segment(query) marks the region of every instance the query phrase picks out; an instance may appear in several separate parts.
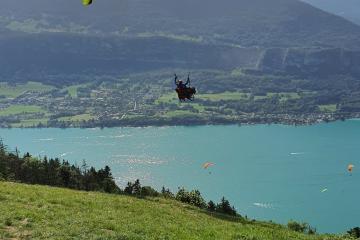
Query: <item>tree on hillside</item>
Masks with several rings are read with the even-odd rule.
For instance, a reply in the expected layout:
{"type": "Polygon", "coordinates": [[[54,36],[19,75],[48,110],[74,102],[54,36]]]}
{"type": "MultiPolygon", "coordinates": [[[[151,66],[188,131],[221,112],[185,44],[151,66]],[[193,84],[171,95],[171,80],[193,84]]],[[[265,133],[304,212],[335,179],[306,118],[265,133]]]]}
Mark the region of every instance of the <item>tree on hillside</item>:
{"type": "Polygon", "coordinates": [[[130,182],[128,182],[126,188],[125,186],[124,192],[125,194],[129,194],[129,195],[133,194],[133,184],[130,182]]]}
{"type": "Polygon", "coordinates": [[[169,188],[166,189],[163,185],[161,192],[162,196],[166,198],[173,198],[175,197],[173,193],[171,192],[169,188]]]}
{"type": "Polygon", "coordinates": [[[207,209],[212,212],[214,212],[216,210],[216,206],[214,202],[211,200],[210,200],[207,205],[207,209]]]}
{"type": "Polygon", "coordinates": [[[191,190],[193,191],[189,192],[183,188],[179,188],[179,189],[176,195],[176,200],[193,205],[201,208],[205,208],[206,207],[206,203],[202,196],[201,195],[200,191],[196,190],[191,190]]]}
{"type": "Polygon", "coordinates": [[[82,161],[81,170],[83,174],[86,174],[87,172],[89,167],[86,162],[85,160],[82,161]]]}
{"type": "Polygon", "coordinates": [[[308,227],[308,224],[306,223],[299,223],[295,221],[292,220],[288,222],[287,227],[292,230],[298,232],[304,233],[308,227]]]}
{"type": "Polygon", "coordinates": [[[140,181],[138,178],[133,185],[133,194],[137,196],[141,196],[141,186],[140,181]]]}
{"type": "Polygon", "coordinates": [[[3,142],[1,138],[0,141],[0,156],[5,156],[6,152],[6,147],[3,142]]]}
{"type": "Polygon", "coordinates": [[[198,190],[192,190],[190,193],[190,204],[191,204],[200,208],[204,208],[206,207],[206,203],[202,196],[201,195],[200,191],[198,190]]]}
{"type": "Polygon", "coordinates": [[[222,213],[232,215],[236,216],[235,215],[237,214],[235,208],[231,206],[229,201],[224,198],[226,197],[222,197],[221,201],[216,207],[216,211],[222,213]]]}

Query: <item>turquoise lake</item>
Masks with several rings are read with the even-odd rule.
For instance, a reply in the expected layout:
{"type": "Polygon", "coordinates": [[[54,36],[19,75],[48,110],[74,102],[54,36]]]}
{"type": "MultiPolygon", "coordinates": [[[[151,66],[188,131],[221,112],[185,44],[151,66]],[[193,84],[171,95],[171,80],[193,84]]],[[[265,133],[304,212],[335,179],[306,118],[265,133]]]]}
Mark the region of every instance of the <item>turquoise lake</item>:
{"type": "Polygon", "coordinates": [[[0,129],[0,136],[9,149],[14,150],[17,146],[23,153],[27,151],[36,156],[58,157],[80,165],[85,158],[89,165],[99,167],[109,165],[118,184],[123,186],[128,182],[139,178],[143,184],[153,186],[160,190],[163,185],[174,191],[180,186],[190,189],[199,189],[207,200],[211,199],[218,202],[223,195],[234,205],[240,214],[260,220],[271,220],[281,223],[286,223],[291,219],[308,222],[320,232],[343,232],[360,224],[360,121],[355,120],[299,127],[280,125],[228,126],[168,127],[89,129],[0,129]],[[215,165],[206,170],[201,167],[206,162],[213,162],[215,165]],[[352,175],[347,170],[348,163],[355,166],[352,175]]]}

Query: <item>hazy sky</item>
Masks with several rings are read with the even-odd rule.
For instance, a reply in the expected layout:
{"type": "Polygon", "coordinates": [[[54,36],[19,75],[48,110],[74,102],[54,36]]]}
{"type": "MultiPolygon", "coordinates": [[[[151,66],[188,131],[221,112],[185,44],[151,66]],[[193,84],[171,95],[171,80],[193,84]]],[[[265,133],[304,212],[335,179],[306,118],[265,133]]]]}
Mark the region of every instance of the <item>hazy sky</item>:
{"type": "Polygon", "coordinates": [[[307,2],[313,5],[322,9],[341,16],[349,19],[360,24],[360,0],[304,0],[302,1],[307,2]]]}

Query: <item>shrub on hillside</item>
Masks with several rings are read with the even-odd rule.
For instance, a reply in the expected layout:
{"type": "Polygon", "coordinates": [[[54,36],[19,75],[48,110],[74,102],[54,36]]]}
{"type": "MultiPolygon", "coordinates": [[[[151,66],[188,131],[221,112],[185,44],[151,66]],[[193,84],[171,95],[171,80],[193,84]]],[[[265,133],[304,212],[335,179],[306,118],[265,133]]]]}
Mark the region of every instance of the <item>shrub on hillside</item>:
{"type": "Polygon", "coordinates": [[[305,223],[299,223],[295,221],[292,221],[292,220],[288,222],[287,226],[290,230],[303,233],[307,228],[307,224],[305,223]]]}
{"type": "Polygon", "coordinates": [[[184,189],[185,188],[180,188],[176,195],[176,200],[186,203],[196,206],[200,208],[204,208],[206,207],[206,203],[201,194],[198,190],[193,190],[190,192],[184,189]]]}
{"type": "Polygon", "coordinates": [[[175,198],[174,194],[171,192],[169,188],[166,189],[163,185],[161,192],[161,196],[167,198],[173,198],[171,199],[175,198]]]}
{"type": "Polygon", "coordinates": [[[352,237],[358,239],[360,238],[360,227],[355,227],[351,229],[346,232],[352,237]]]}
{"type": "Polygon", "coordinates": [[[287,227],[291,230],[298,232],[310,234],[315,234],[316,232],[316,228],[312,227],[307,223],[299,223],[295,221],[292,220],[288,222],[287,227]]]}
{"type": "Polygon", "coordinates": [[[156,197],[160,195],[160,193],[156,191],[156,190],[149,186],[141,186],[140,180],[138,178],[134,183],[130,182],[127,183],[127,185],[124,190],[124,193],[130,195],[134,195],[138,197],[145,197],[149,196],[152,197],[156,197]]]}

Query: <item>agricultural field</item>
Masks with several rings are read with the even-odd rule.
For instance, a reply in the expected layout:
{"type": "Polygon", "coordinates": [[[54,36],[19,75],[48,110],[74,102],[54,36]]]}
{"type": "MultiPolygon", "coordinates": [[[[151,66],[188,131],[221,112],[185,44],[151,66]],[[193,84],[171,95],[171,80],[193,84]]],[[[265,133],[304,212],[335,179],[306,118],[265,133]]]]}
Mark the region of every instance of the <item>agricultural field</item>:
{"type": "Polygon", "coordinates": [[[13,122],[12,127],[17,128],[25,128],[32,127],[40,125],[39,124],[43,126],[47,126],[46,125],[49,119],[47,118],[37,118],[35,119],[26,119],[22,120],[18,123],[14,123],[13,122]]]}
{"type": "Polygon", "coordinates": [[[229,101],[244,100],[248,99],[250,94],[249,93],[233,92],[225,92],[221,93],[204,94],[200,94],[196,97],[203,100],[216,101],[229,101]]]}
{"type": "MultiPolygon", "coordinates": [[[[208,93],[198,94],[196,95],[196,99],[206,100],[211,101],[225,101],[234,100],[232,101],[248,99],[250,94],[249,93],[233,92],[224,92],[222,93],[208,93]]],[[[179,101],[176,95],[172,92],[171,93],[165,94],[155,101],[155,103],[178,103],[179,101]]]]}
{"type": "Polygon", "coordinates": [[[320,111],[325,112],[336,112],[337,108],[337,105],[335,104],[329,104],[327,105],[319,105],[319,107],[320,111]]]}
{"type": "Polygon", "coordinates": [[[301,97],[298,93],[294,92],[290,92],[286,93],[283,92],[277,93],[270,92],[265,95],[258,95],[254,96],[254,100],[258,100],[271,98],[275,96],[278,96],[280,98],[280,102],[286,102],[287,100],[294,99],[300,99],[301,97]]]}
{"type": "Polygon", "coordinates": [[[79,114],[81,115],[77,115],[66,117],[61,117],[57,119],[60,121],[65,121],[69,122],[67,121],[73,122],[84,121],[88,121],[94,118],[93,117],[91,114],[79,114]]]}
{"type": "Polygon", "coordinates": [[[44,113],[47,112],[43,110],[40,106],[28,105],[13,105],[6,108],[0,110],[0,116],[5,116],[23,114],[40,113],[44,113]]]}
{"type": "Polygon", "coordinates": [[[37,82],[31,82],[31,81],[24,84],[9,85],[8,83],[0,82],[0,96],[2,96],[6,98],[15,98],[28,91],[33,92],[47,92],[53,90],[55,87],[47,85],[37,82]]]}
{"type": "Polygon", "coordinates": [[[84,84],[77,84],[79,85],[74,85],[67,87],[64,88],[64,90],[66,90],[68,92],[69,96],[73,97],[74,98],[78,97],[78,89],[82,87],[86,87],[88,85],[84,84]]]}

